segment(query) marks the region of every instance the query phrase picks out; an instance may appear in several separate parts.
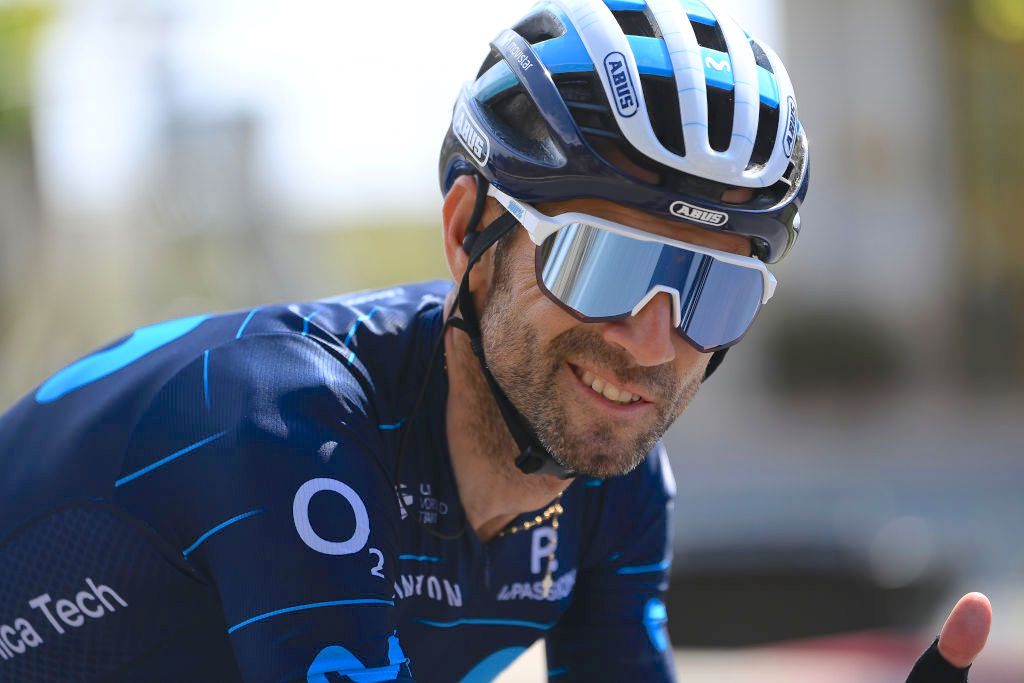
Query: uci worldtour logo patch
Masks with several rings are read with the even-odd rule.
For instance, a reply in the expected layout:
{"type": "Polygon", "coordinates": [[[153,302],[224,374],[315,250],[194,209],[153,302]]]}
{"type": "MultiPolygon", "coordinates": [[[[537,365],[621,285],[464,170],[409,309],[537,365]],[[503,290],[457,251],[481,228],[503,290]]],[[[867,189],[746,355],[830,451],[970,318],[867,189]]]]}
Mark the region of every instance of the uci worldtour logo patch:
{"type": "Polygon", "coordinates": [[[670,206],[670,211],[674,216],[688,220],[706,224],[715,227],[720,227],[725,225],[729,219],[729,215],[723,212],[713,211],[705,209],[680,201],[676,201],[670,206]]]}
{"type": "Polygon", "coordinates": [[[466,149],[471,153],[481,166],[488,164],[490,149],[489,140],[470,115],[465,105],[460,105],[457,109],[453,121],[453,130],[466,149]]]}
{"type": "Polygon", "coordinates": [[[636,89],[630,74],[624,54],[617,52],[611,52],[604,59],[604,64],[609,84],[613,92],[613,100],[619,114],[626,119],[638,113],[638,100],[636,94],[636,89]]]}
{"type": "Polygon", "coordinates": [[[788,118],[786,131],[783,143],[784,151],[788,159],[791,158],[793,154],[799,126],[796,103],[794,98],[791,95],[788,99],[788,118]]]}

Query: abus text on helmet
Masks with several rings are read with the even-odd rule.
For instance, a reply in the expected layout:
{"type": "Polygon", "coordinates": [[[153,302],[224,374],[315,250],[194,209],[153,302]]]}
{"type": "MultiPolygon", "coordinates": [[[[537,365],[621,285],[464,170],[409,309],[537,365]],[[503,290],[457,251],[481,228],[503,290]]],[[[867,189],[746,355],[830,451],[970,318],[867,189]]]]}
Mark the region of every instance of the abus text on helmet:
{"type": "Polygon", "coordinates": [[[487,138],[472,118],[464,105],[460,105],[456,110],[453,120],[453,129],[456,135],[465,148],[470,152],[481,165],[486,165],[488,161],[490,152],[490,144],[487,138]]]}
{"type": "Polygon", "coordinates": [[[726,224],[729,219],[729,215],[723,212],[719,212],[701,208],[681,201],[677,201],[672,204],[669,211],[675,216],[689,220],[702,223],[716,227],[720,227],[726,224]]]}
{"type": "Polygon", "coordinates": [[[632,79],[627,68],[625,56],[619,52],[612,52],[605,57],[604,64],[609,82],[614,91],[614,102],[620,115],[627,118],[632,117],[638,111],[638,104],[632,79]]]}
{"type": "Polygon", "coordinates": [[[799,126],[796,103],[794,97],[788,97],[788,117],[787,128],[784,140],[784,151],[787,157],[792,157],[799,126]]]}

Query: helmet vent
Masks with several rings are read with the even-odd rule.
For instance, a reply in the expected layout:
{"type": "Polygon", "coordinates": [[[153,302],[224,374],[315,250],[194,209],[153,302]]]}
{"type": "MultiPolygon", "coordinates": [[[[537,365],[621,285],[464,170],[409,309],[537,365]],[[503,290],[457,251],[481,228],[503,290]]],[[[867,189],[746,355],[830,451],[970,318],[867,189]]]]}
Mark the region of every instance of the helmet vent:
{"type": "Polygon", "coordinates": [[[728,92],[711,88],[707,88],[707,95],[709,114],[708,118],[709,128],[709,143],[714,151],[723,152],[728,150],[732,142],[733,125],[734,121],[735,101],[734,92],[728,92]]]}
{"type": "Polygon", "coordinates": [[[756,64],[769,72],[774,74],[774,71],[770,60],[759,43],[754,40],[750,40],[750,44],[755,56],[756,64]]]}
{"type": "Polygon", "coordinates": [[[771,157],[774,148],[777,135],[780,110],[761,104],[759,117],[758,128],[749,168],[765,165],[771,157]]]}
{"type": "Polygon", "coordinates": [[[535,162],[548,165],[557,165],[559,158],[559,154],[553,142],[546,122],[534,102],[521,87],[515,87],[481,106],[481,113],[487,117],[491,130],[495,134],[505,143],[520,151],[535,162]]]}
{"type": "Polygon", "coordinates": [[[620,27],[625,35],[638,36],[652,38],[661,38],[660,30],[656,24],[646,12],[634,10],[621,10],[612,12],[620,27]]]}
{"type": "Polygon", "coordinates": [[[658,103],[658,106],[649,106],[648,111],[653,129],[657,138],[665,148],[680,156],[685,156],[685,145],[680,120],[679,102],[674,79],[655,76],[641,76],[641,86],[643,90],[645,100],[650,103],[658,103]]]}
{"type": "Polygon", "coordinates": [[[546,10],[542,10],[529,15],[514,26],[513,30],[531,45],[563,36],[566,32],[565,26],[554,14],[546,10]]]}
{"type": "Polygon", "coordinates": [[[577,126],[586,137],[595,137],[607,139],[623,140],[607,102],[600,81],[593,75],[576,74],[554,75],[555,83],[577,126]]]}
{"type": "Polygon", "coordinates": [[[727,44],[723,34],[719,25],[712,26],[691,20],[691,23],[699,45],[705,48],[715,50],[721,52],[728,52],[727,44]]]}

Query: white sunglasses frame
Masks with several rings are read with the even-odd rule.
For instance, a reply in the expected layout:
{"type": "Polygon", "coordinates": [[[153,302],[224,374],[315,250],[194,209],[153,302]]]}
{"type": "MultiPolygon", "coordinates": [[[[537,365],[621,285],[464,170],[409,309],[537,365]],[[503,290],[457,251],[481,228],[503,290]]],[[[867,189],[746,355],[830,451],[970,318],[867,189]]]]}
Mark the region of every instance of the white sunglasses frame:
{"type": "MultiPolygon", "coordinates": [[[[560,214],[556,216],[548,216],[530,205],[511,197],[493,185],[488,186],[488,195],[494,198],[518,220],[536,246],[540,246],[547,238],[569,225],[581,223],[637,240],[667,245],[698,253],[728,264],[759,271],[763,279],[762,306],[771,299],[777,286],[777,280],[764,263],[756,258],[718,250],[673,239],[587,214],[574,212],[560,214]]],[[[681,317],[680,292],[675,288],[659,285],[650,290],[647,294],[633,309],[632,315],[637,315],[659,292],[666,292],[673,300],[674,326],[679,327],[681,317]]]]}

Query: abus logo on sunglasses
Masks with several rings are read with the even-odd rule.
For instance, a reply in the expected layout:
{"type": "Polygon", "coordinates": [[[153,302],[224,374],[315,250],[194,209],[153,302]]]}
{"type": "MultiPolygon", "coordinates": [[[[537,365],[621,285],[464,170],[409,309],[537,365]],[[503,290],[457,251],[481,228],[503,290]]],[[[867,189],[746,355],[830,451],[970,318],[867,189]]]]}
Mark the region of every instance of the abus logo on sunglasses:
{"type": "Polygon", "coordinates": [[[631,117],[637,113],[638,103],[633,82],[628,70],[624,55],[619,52],[611,52],[604,58],[604,66],[606,70],[608,82],[614,93],[613,101],[620,115],[626,118],[631,117]]]}
{"type": "Polygon", "coordinates": [[[476,159],[482,165],[486,165],[489,158],[489,141],[482,131],[472,119],[464,105],[460,105],[456,111],[453,121],[453,128],[457,136],[464,146],[476,159]]]}
{"type": "Polygon", "coordinates": [[[694,206],[681,201],[675,201],[670,208],[670,212],[677,217],[710,225],[716,227],[724,226],[729,220],[729,215],[722,212],[713,211],[694,206]]]}

